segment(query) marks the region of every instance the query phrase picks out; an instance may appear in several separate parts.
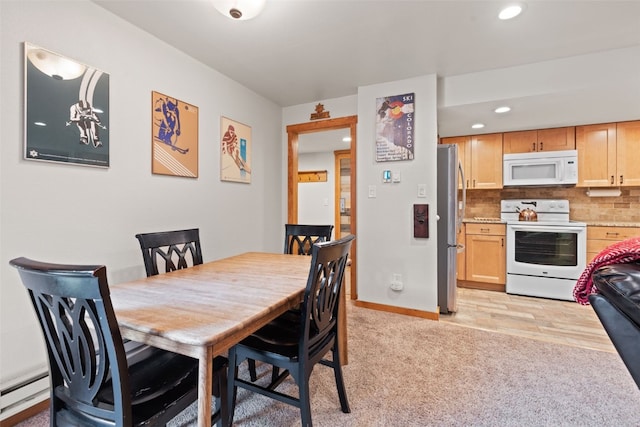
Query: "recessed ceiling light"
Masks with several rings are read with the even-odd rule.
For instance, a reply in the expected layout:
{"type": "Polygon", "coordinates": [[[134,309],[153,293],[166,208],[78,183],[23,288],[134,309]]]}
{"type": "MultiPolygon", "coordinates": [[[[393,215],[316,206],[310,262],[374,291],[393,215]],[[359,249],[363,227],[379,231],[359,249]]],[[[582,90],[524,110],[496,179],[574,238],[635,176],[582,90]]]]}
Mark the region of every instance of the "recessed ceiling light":
{"type": "Polygon", "coordinates": [[[523,8],[521,5],[511,5],[501,10],[499,14],[499,19],[504,20],[512,19],[513,18],[517,16],[522,12],[523,8]]]}
{"type": "Polygon", "coordinates": [[[493,111],[496,113],[505,113],[510,111],[511,109],[510,107],[506,106],[502,106],[497,108],[493,111]]]}
{"type": "Polygon", "coordinates": [[[479,129],[484,128],[485,125],[482,123],[477,123],[470,126],[474,129],[479,129]]]}
{"type": "Polygon", "coordinates": [[[343,137],[342,141],[345,142],[351,142],[351,137],[349,136],[345,137],[343,137]]]}

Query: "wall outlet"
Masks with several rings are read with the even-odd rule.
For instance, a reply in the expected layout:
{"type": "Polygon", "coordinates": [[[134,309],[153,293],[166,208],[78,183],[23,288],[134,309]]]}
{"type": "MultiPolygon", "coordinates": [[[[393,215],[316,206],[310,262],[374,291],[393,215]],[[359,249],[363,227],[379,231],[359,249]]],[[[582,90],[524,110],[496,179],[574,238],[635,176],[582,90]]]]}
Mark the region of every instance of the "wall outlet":
{"type": "Polygon", "coordinates": [[[393,274],[392,275],[392,279],[391,283],[390,288],[395,291],[400,291],[403,289],[402,276],[401,274],[395,273],[393,274]]]}

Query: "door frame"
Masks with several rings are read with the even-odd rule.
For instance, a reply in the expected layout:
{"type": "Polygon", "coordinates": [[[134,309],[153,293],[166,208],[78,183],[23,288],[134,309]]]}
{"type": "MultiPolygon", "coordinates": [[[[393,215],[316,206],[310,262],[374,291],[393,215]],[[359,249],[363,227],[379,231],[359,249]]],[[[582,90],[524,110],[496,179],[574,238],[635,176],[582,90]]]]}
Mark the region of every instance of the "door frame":
{"type": "MultiPolygon", "coordinates": [[[[351,172],[350,176],[351,188],[350,200],[351,206],[351,233],[357,236],[356,229],[356,162],[356,135],[357,115],[338,118],[290,125],[286,127],[288,138],[288,215],[287,213],[288,223],[297,223],[298,219],[298,136],[302,134],[340,129],[349,129],[351,138],[350,149],[350,157],[351,172]]],[[[350,295],[353,300],[357,299],[357,270],[356,265],[357,239],[352,246],[350,255],[351,261],[351,272],[350,295]]]]}

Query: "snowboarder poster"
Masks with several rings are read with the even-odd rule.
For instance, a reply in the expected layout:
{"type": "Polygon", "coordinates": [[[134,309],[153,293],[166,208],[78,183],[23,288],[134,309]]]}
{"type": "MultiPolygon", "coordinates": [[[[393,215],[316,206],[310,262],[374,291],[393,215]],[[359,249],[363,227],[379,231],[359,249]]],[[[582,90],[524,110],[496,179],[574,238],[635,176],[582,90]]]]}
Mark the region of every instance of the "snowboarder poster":
{"type": "Polygon", "coordinates": [[[177,176],[198,178],[198,107],[184,102],[172,97],[153,91],[152,96],[152,173],[177,176]]]}
{"type": "Polygon", "coordinates": [[[109,74],[29,43],[25,41],[25,134],[24,159],[101,167],[109,167],[109,74]]]}

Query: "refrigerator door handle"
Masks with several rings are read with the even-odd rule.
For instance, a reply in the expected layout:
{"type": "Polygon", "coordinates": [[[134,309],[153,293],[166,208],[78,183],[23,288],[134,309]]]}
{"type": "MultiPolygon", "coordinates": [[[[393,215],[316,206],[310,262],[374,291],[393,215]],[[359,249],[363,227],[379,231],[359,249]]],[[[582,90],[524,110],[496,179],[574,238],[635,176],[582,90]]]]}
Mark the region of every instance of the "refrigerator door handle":
{"type": "Polygon", "coordinates": [[[456,223],[457,229],[457,233],[461,232],[464,214],[466,209],[466,182],[463,168],[462,163],[458,160],[458,169],[461,177],[462,187],[462,206],[458,206],[457,225],[456,223]]]}

